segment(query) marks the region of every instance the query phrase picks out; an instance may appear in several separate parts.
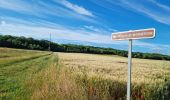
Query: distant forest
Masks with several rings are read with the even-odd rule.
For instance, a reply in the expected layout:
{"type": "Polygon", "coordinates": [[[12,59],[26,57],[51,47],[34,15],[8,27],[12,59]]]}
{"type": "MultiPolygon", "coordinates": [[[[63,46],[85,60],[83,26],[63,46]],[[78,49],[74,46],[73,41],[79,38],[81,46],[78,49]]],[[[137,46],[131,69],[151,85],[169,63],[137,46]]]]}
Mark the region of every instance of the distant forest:
{"type": "MultiPolygon", "coordinates": [[[[128,56],[128,52],[123,50],[119,50],[110,48],[105,48],[89,46],[78,45],[70,44],[60,44],[52,42],[45,40],[38,40],[31,38],[19,37],[7,35],[0,35],[0,47],[18,48],[23,49],[40,50],[46,51],[49,50],[49,43],[51,47],[50,50],[54,52],[65,52],[82,53],[99,54],[113,55],[117,55],[121,56],[126,57],[128,56]]],[[[135,58],[151,59],[160,60],[170,60],[170,56],[168,55],[159,54],[155,53],[149,53],[133,52],[132,57],[135,58]]]]}

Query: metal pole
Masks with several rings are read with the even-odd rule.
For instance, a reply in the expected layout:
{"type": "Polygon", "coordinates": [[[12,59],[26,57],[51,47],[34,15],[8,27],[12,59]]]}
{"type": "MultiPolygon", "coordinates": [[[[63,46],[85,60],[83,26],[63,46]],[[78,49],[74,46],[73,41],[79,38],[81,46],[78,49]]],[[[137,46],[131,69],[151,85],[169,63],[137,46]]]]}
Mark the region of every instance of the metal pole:
{"type": "Polygon", "coordinates": [[[50,36],[49,47],[49,51],[51,51],[51,34],[50,32],[50,36]]]}
{"type": "Polygon", "coordinates": [[[127,89],[127,100],[130,100],[131,96],[131,72],[132,58],[132,41],[130,38],[129,42],[129,46],[128,55],[128,76],[127,89]]]}

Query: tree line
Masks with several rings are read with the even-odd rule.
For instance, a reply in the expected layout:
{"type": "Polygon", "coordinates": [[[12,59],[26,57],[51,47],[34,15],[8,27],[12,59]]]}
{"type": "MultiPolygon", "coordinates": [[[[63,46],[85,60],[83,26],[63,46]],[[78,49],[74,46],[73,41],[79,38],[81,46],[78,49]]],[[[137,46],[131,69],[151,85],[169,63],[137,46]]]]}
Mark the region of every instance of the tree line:
{"type": "MultiPolygon", "coordinates": [[[[0,47],[18,48],[23,49],[40,50],[46,51],[49,50],[49,43],[50,45],[50,50],[54,52],[65,52],[82,53],[100,54],[114,55],[118,55],[121,56],[126,57],[128,56],[128,52],[124,50],[119,50],[111,48],[106,48],[90,46],[77,45],[71,44],[60,44],[48,41],[49,40],[39,40],[31,38],[21,37],[12,36],[8,35],[0,35],[0,47]]],[[[149,53],[133,52],[132,55],[133,58],[153,59],[158,60],[170,60],[170,56],[168,55],[159,54],[155,53],[149,53]]]]}

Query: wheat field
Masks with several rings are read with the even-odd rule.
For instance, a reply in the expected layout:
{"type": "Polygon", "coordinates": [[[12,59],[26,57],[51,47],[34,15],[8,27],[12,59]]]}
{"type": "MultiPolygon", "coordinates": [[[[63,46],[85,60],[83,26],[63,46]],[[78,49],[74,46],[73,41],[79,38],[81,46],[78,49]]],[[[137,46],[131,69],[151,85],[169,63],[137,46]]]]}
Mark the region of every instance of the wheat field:
{"type": "MultiPolygon", "coordinates": [[[[6,48],[0,48],[0,100],[50,100],[126,100],[127,68],[127,58],[111,55],[113,56],[103,55],[90,54],[74,53],[69,53],[51,52],[31,50],[26,50],[6,48]]],[[[137,59],[133,59],[132,74],[132,89],[131,100],[169,100],[170,96],[170,61],[151,60],[137,59]]]]}
{"type": "MultiPolygon", "coordinates": [[[[81,74],[85,71],[89,77],[97,76],[101,77],[105,79],[109,79],[126,82],[127,80],[127,61],[128,59],[124,57],[114,56],[103,55],[91,54],[71,53],[58,53],[60,59],[63,64],[75,71],[73,71],[81,74]]],[[[151,60],[139,59],[133,59],[132,62],[132,83],[139,83],[149,84],[162,83],[166,80],[170,78],[170,61],[151,60]]]]}

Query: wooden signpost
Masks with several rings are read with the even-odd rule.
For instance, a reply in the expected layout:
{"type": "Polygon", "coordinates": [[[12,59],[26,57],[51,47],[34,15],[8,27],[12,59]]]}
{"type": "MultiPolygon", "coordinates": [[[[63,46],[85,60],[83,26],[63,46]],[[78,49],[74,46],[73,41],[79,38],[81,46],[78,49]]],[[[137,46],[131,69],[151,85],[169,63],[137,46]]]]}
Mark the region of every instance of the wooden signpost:
{"type": "Polygon", "coordinates": [[[128,75],[127,90],[127,100],[130,100],[131,94],[131,73],[132,57],[132,40],[137,39],[153,38],[155,37],[155,30],[154,28],[150,28],[150,29],[134,30],[122,32],[112,33],[112,40],[129,40],[129,44],[128,57],[128,75]]]}

